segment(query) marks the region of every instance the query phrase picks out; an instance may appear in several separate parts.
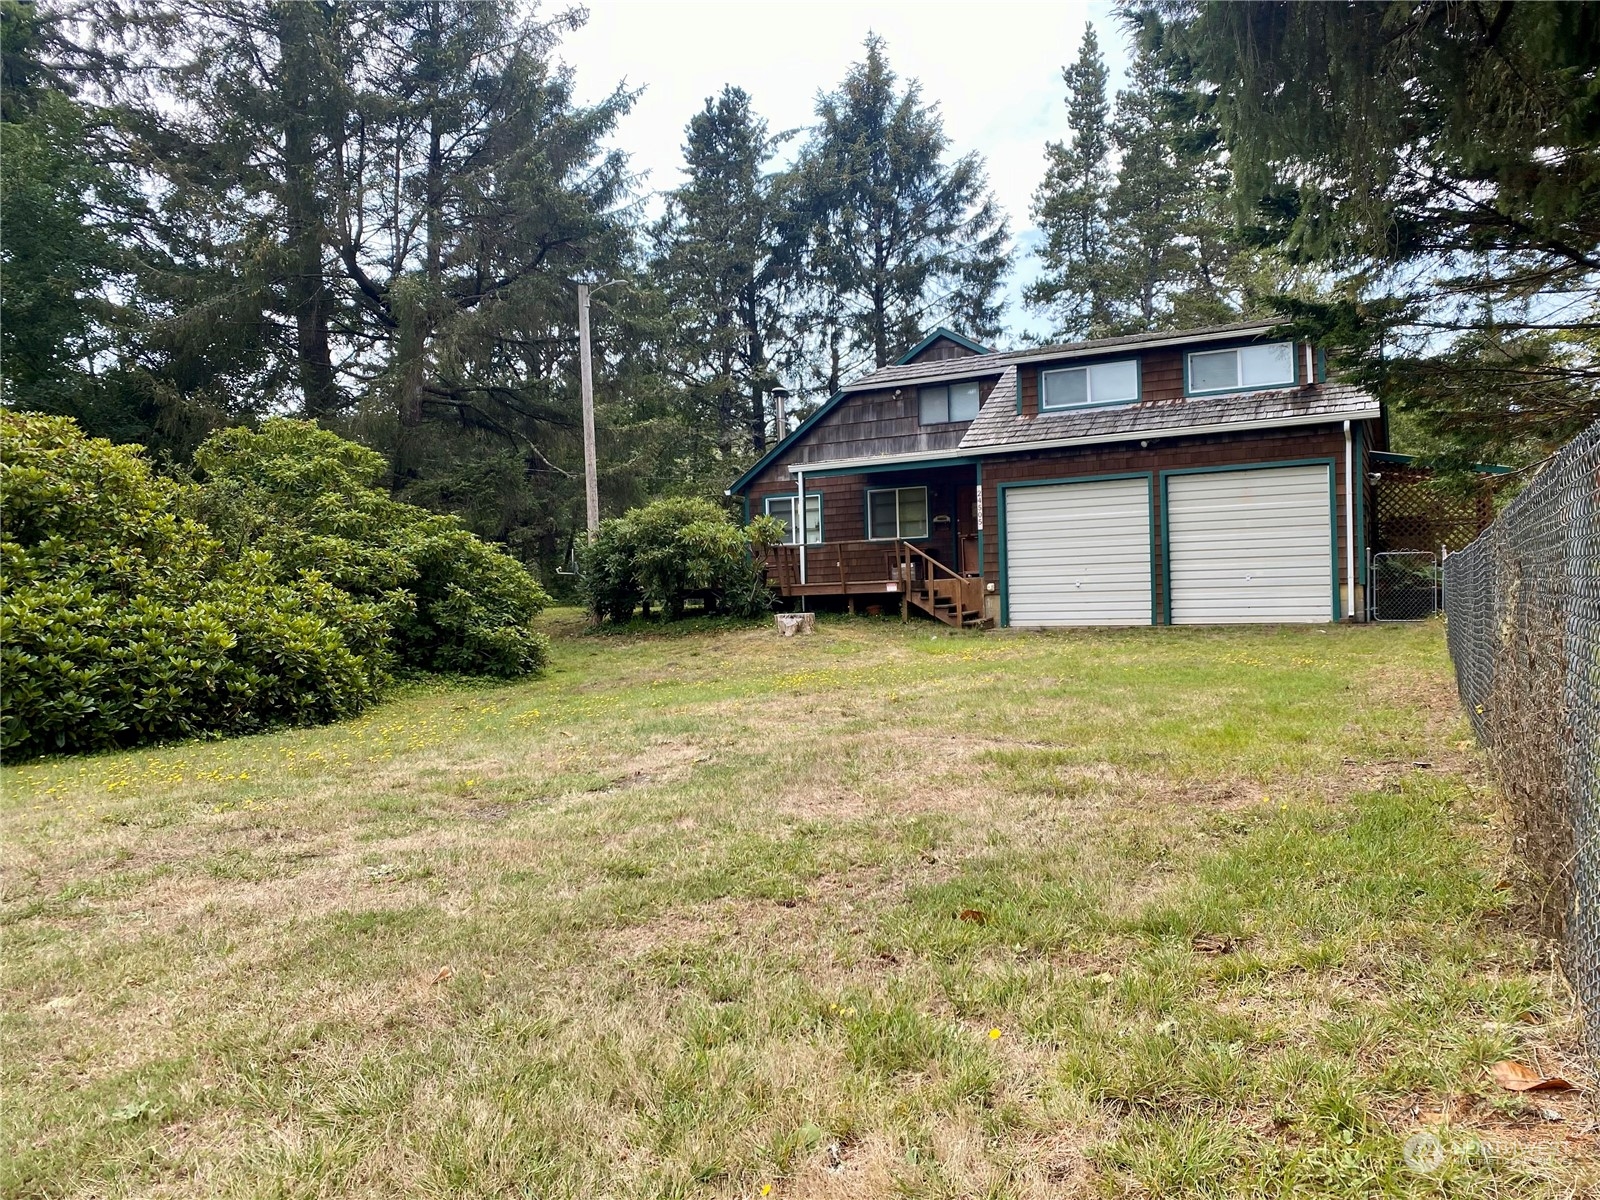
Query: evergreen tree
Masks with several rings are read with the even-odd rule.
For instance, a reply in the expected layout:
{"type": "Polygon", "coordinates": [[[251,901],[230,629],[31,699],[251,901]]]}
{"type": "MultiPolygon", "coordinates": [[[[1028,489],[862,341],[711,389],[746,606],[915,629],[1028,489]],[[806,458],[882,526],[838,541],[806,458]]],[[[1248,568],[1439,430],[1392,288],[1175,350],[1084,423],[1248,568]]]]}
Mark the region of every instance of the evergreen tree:
{"type": "Polygon", "coordinates": [[[656,251],[652,272],[671,304],[671,362],[688,405],[687,431],[713,439],[718,454],[727,455],[746,445],[759,454],[767,445],[767,396],[773,384],[773,359],[791,336],[785,301],[794,261],[785,244],[788,180],[774,176],[768,166],[779,140],[751,109],[747,93],[730,85],[689,121],[684,149],[687,182],[668,197],[666,213],[653,232],[656,251]]]}
{"type": "Polygon", "coordinates": [[[1046,146],[1047,173],[1034,195],[1033,216],[1046,241],[1039,253],[1044,269],[1025,294],[1030,305],[1049,315],[1058,338],[1086,338],[1112,324],[1107,298],[1108,217],[1107,206],[1112,184],[1111,154],[1112,144],[1106,89],[1109,76],[1092,24],[1086,28],[1076,62],[1063,69],[1071,142],[1051,142],[1046,146]]]}
{"type": "Polygon", "coordinates": [[[1199,105],[1213,112],[1225,139],[1236,213],[1263,241],[1329,278],[1336,294],[1319,302],[1283,297],[1278,304],[1308,332],[1341,349],[1345,369],[1379,389],[1390,404],[1415,409],[1424,427],[1468,458],[1528,458],[1542,454],[1600,415],[1600,141],[1593,71],[1600,58],[1600,14],[1594,6],[1433,0],[1352,5],[1236,4],[1159,0],[1128,14],[1133,24],[1160,29],[1169,57],[1199,105]]]}
{"type": "Polygon", "coordinates": [[[1116,177],[1105,203],[1107,237],[1101,277],[1104,315],[1094,334],[1120,334],[1202,326],[1236,319],[1254,303],[1252,272],[1267,269],[1236,234],[1228,199],[1228,175],[1214,132],[1169,78],[1155,44],[1140,45],[1130,72],[1129,87],[1118,92],[1112,137],[1119,153],[1116,177]]]}
{"type": "Polygon", "coordinates": [[[95,435],[137,436],[145,431],[141,423],[107,409],[103,375],[123,317],[108,290],[127,274],[127,262],[105,217],[126,211],[133,201],[127,178],[105,163],[101,121],[47,61],[58,51],[56,21],[30,3],[0,0],[0,143],[0,208],[5,233],[0,245],[0,400],[9,406],[73,416],[95,435]]]}
{"type": "Polygon", "coordinates": [[[826,386],[835,391],[851,355],[879,368],[891,362],[932,326],[948,323],[979,339],[1000,333],[1000,284],[1009,267],[1006,224],[987,188],[981,159],[974,153],[947,162],[948,142],[937,107],[924,103],[916,80],[900,88],[878,37],[867,38],[865,60],[852,66],[838,89],[818,97],[818,125],[802,153],[799,168],[810,277],[814,285],[811,318],[815,354],[825,363],[826,386]]]}

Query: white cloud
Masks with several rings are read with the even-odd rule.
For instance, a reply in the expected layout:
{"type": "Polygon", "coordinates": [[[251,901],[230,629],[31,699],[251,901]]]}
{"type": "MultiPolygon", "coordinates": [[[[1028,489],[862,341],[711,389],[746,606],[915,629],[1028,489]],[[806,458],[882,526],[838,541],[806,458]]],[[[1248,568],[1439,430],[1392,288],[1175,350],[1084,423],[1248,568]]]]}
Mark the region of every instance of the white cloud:
{"type": "MultiPolygon", "coordinates": [[[[1086,22],[1093,22],[1112,72],[1112,91],[1124,72],[1127,50],[1108,3],[1102,0],[1043,3],[996,0],[981,4],[899,0],[656,0],[590,0],[590,22],[564,40],[560,56],[576,71],[580,99],[596,101],[619,82],[645,89],[616,137],[651,190],[668,190],[679,182],[684,125],[706,100],[730,83],[744,88],[775,131],[809,125],[818,91],[835,87],[870,31],[885,39],[890,63],[902,78],[918,78],[926,99],[938,103],[955,153],[977,150],[986,160],[993,189],[1010,220],[1013,236],[1026,238],[1030,197],[1041,175],[1044,143],[1067,135],[1061,67],[1075,58],[1086,22]]],[[[1008,318],[1014,334],[1037,328],[1016,299],[1035,267],[1025,250],[1017,255],[1008,318]]]]}

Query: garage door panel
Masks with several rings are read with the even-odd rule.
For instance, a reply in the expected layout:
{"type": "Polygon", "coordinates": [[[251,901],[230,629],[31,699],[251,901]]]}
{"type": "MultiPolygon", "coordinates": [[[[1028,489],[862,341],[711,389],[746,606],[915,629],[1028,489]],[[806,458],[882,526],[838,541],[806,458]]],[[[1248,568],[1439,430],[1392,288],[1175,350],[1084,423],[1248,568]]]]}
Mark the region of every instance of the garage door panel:
{"type": "Polygon", "coordinates": [[[1009,624],[1027,626],[1149,624],[1151,614],[1150,487],[1145,478],[1010,488],[1006,494],[1007,607],[1009,624]]]}
{"type": "Polygon", "coordinates": [[[1330,619],[1332,603],[1332,536],[1330,518],[1329,469],[1323,465],[1172,475],[1166,482],[1171,620],[1176,623],[1324,622],[1330,619]]]}

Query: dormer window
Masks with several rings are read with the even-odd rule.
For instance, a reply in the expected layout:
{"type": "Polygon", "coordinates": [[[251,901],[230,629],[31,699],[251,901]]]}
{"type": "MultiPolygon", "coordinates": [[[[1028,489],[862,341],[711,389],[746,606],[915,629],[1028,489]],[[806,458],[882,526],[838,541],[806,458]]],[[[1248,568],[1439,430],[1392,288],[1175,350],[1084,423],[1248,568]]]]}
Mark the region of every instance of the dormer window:
{"type": "Polygon", "coordinates": [[[1212,351],[1195,351],[1188,355],[1188,393],[1192,395],[1260,390],[1295,385],[1296,377],[1293,342],[1251,345],[1212,351]]]}
{"type": "Polygon", "coordinates": [[[924,387],[919,389],[919,420],[922,425],[942,424],[971,421],[979,414],[979,386],[976,382],[924,387]]]}
{"type": "Polygon", "coordinates": [[[1040,411],[1052,411],[1133,402],[1139,400],[1139,359],[1125,359],[1076,367],[1044,371],[1041,376],[1040,411]]]}

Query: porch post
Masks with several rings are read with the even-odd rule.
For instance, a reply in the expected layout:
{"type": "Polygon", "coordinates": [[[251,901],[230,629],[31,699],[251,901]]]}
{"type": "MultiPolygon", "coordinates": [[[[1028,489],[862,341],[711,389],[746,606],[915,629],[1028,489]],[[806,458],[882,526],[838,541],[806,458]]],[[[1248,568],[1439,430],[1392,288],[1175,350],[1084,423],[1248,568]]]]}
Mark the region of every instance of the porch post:
{"type": "Polygon", "coordinates": [[[796,469],[798,512],[794,515],[798,533],[800,580],[801,585],[807,584],[807,527],[805,486],[803,469],[796,469]]]}

